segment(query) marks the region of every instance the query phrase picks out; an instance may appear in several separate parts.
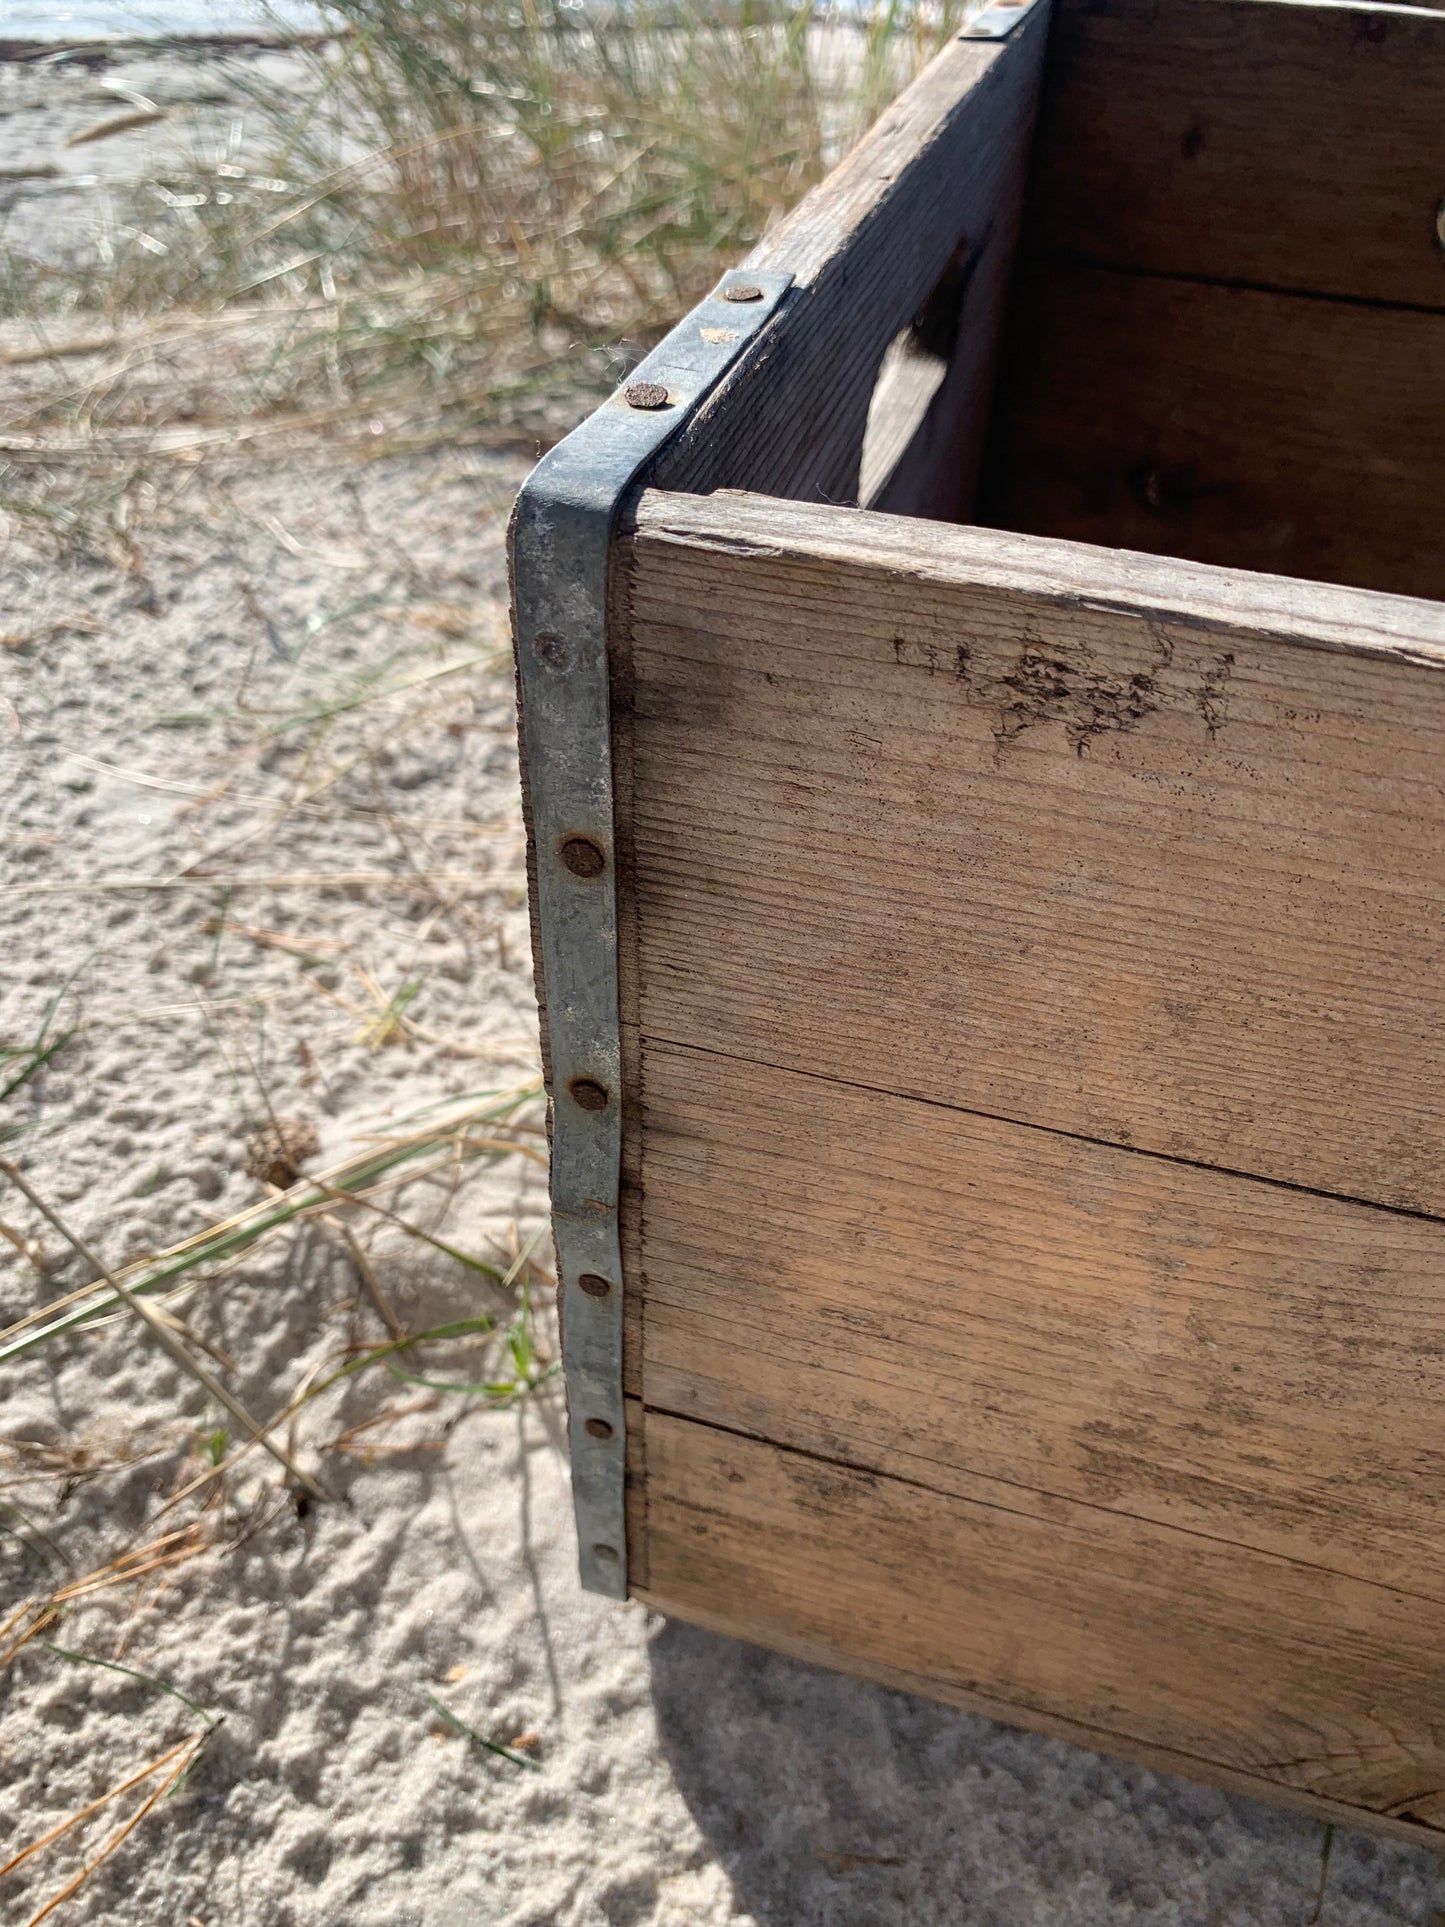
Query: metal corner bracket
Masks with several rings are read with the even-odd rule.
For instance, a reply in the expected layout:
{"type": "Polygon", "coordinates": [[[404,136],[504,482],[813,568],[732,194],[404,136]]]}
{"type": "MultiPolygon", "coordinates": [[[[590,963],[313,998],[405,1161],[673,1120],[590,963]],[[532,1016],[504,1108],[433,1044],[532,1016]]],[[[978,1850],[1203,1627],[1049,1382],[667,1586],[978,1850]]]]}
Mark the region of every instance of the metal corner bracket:
{"type": "Polygon", "coordinates": [[[1007,38],[1017,25],[1039,4],[1039,0],[990,0],[988,4],[967,23],[957,37],[962,39],[1001,40],[1007,38]]]}
{"type": "Polygon", "coordinates": [[[614,1598],[627,1597],[622,1265],[619,1224],[622,1093],[609,685],[606,639],[608,557],[619,510],[629,488],[770,319],[793,283],[791,274],[733,270],[636,368],[624,386],[542,459],[523,486],[512,518],[511,555],[523,746],[530,794],[552,1082],[552,1195],[573,1492],[582,1586],[614,1598]]]}

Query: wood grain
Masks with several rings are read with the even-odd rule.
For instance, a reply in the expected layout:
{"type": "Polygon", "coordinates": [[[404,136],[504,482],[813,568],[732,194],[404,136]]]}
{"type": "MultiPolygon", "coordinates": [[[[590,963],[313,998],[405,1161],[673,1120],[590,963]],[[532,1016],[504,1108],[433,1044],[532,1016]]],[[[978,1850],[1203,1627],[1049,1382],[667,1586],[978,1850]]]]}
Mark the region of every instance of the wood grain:
{"type": "MultiPolygon", "coordinates": [[[[979,518],[997,526],[1238,567],[1351,583],[1424,597],[1445,598],[1445,315],[1377,308],[1046,263],[1025,274],[1014,308],[979,518]]],[[[1438,112],[1445,128],[1445,25],[1442,21],[1438,112]]],[[[1226,0],[1231,10],[1249,14],[1264,0],[1226,0]]],[[[1445,285],[1445,253],[1437,249],[1440,279],[1445,285]]],[[[1188,0],[1208,13],[1216,0],[1188,0]]]]}
{"type": "Polygon", "coordinates": [[[1285,1798],[1367,1809],[1391,1829],[1440,1818],[1445,1781],[1445,1682],[1436,1605],[1082,1506],[980,1503],[837,1465],[656,1412],[649,1417],[650,1602],[740,1636],[835,1663],[1093,1745],[1285,1798]]]}
{"type": "Polygon", "coordinates": [[[1040,118],[1028,229],[1028,249],[1096,265],[1445,309],[1445,257],[1436,234],[1436,218],[1445,190],[1445,17],[1417,7],[1276,4],[1276,0],[1057,0],[1040,118]]]}
{"type": "Polygon", "coordinates": [[[704,1052],[647,1046],[644,1152],[647,1199],[645,1396],[647,1404],[1005,1509],[1045,1493],[1445,1601],[1445,1226],[704,1052]]]}
{"type": "MultiPolygon", "coordinates": [[[[1123,1759],[1329,1823],[1399,1839],[1440,1852],[1440,1828],[1445,1825],[1445,1807],[1437,1800],[1428,1814],[1410,1822],[1327,1799],[1240,1770],[1088,1726],[1062,1716],[1012,1704],[976,1688],[962,1690],[948,1682],[910,1672],[894,1661],[860,1656],[771,1619],[765,1642],[769,1648],[804,1662],[843,1671],[893,1690],[930,1698],[964,1711],[1123,1759]]],[[[736,1637],[728,1604],[703,1598],[695,1589],[683,1596],[664,1595],[649,1585],[637,1587],[635,1596],[655,1610],[720,1635],[736,1637]]],[[[764,1643],[761,1635],[752,1634],[753,1643],[764,1643]]]]}
{"type": "Polygon", "coordinates": [[[686,499],[649,492],[615,558],[628,599],[636,891],[642,1035],[1403,1208],[1445,1212],[1445,787],[1445,611],[1437,606],[986,532],[729,495],[686,499]]]}
{"type": "Polygon", "coordinates": [[[915,497],[926,497],[935,484],[949,493],[939,504],[961,513],[985,425],[1004,301],[1018,230],[1049,14],[1047,0],[1003,43],[952,41],[852,153],[750,254],[747,266],[793,273],[798,285],[790,303],[659,459],[651,475],[660,486],[699,491],[741,486],[796,499],[856,501],[869,402],[887,349],[931,295],[960,250],[974,261],[952,378],[926,426],[912,468],[915,497]],[[934,450],[948,457],[935,468],[934,450]]]}

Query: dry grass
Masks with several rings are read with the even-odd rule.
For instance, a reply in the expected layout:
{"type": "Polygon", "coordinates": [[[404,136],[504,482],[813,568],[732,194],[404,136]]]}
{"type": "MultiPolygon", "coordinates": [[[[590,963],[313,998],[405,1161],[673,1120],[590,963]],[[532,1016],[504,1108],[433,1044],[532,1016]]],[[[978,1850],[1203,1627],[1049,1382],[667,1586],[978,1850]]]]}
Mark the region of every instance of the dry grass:
{"type": "MultiPolygon", "coordinates": [[[[497,1409],[535,1395],[558,1370],[533,1302],[555,1284],[535,1255],[545,1227],[524,1238],[514,1229],[509,1261],[462,1250],[392,1208],[388,1192],[472,1160],[537,1155],[536,1088],[526,1086],[490,1102],[448,1108],[412,1131],[377,1139],[361,1156],[315,1178],[301,1178],[257,1208],[190,1240],[133,1274],[129,1287],[111,1270],[3,1334],[6,1356],[51,1343],[66,1332],[102,1326],[117,1295],[133,1310],[144,1301],[153,1321],[161,1302],[214,1285],[237,1254],[309,1220],[337,1236],[385,1329],[385,1337],[333,1338],[329,1351],[301,1370],[273,1416],[259,1424],[189,1359],[186,1365],[242,1423],[242,1440],[234,1446],[224,1427],[173,1425],[157,1438],[118,1440],[107,1451],[76,1441],[57,1446],[22,1438],[0,1440],[0,1511],[19,1523],[8,1528],[34,1565],[64,1567],[69,1556],[29,1515],[40,1491],[51,1488],[53,1516],[77,1487],[125,1477],[146,1460],[172,1464],[169,1497],[148,1509],[143,1526],[91,1571],[60,1573],[9,1604],[0,1619],[0,1676],[27,1649],[124,1674],[184,1704],[204,1725],[22,1848],[0,1867],[0,1889],[49,1849],[78,1861],[29,1920],[31,1927],[70,1900],[195,1765],[218,1719],[176,1687],[120,1660],[133,1626],[161,1601],[146,1589],[181,1566],[231,1553],[292,1504],[328,1494],[296,1460],[303,1450],[313,1463],[444,1451],[446,1435],[394,1445],[378,1435],[404,1419],[466,1401],[497,1409]],[[490,1283],[508,1315],[480,1313],[426,1329],[408,1329],[398,1316],[358,1229],[369,1218],[428,1244],[490,1283]],[[121,1589],[131,1589],[134,1603],[113,1655],[50,1644],[49,1635],[98,1598],[121,1589]],[[369,1371],[428,1396],[387,1401],[339,1432],[330,1418],[304,1436],[299,1423],[310,1410],[334,1411],[325,1394],[369,1371]],[[273,1502],[262,1488],[244,1509],[236,1501],[232,1482],[256,1446],[271,1450],[287,1470],[290,1491],[273,1502]],[[145,1783],[148,1789],[118,1826],[86,1848],[112,1804],[145,1783]],[[6,1496],[18,1489],[27,1507],[6,1496]]],[[[479,1746],[524,1767],[538,1764],[443,1714],[479,1746]]],[[[26,1198],[44,1204],[27,1183],[26,1198]]]]}
{"type": "Polygon", "coordinates": [[[957,23],[959,0],[884,0],[831,20],[800,0],[695,8],[632,3],[600,12],[538,0],[333,0],[338,39],[307,54],[303,98],[281,97],[236,64],[259,163],[179,159],[169,174],[130,186],[82,262],[9,261],[11,311],[35,317],[36,336],[9,351],[30,370],[23,399],[0,416],[0,507],[65,534],[83,520],[49,465],[105,457],[109,522],[134,512],[139,474],[157,455],[192,458],[224,447],[283,448],[318,432],[392,449],[443,434],[498,437],[555,423],[557,394],[601,392],[807,189],[957,23]]]}
{"type": "Polygon", "coordinates": [[[85,1822],[117,1798],[161,1772],[166,1776],[151,1787],[126,1820],[84,1861],[79,1869],[30,1917],[25,1927],[36,1927],[77,1892],[87,1879],[118,1849],[146,1816],[174,1789],[196,1764],[209,1736],[209,1727],[172,1747],[42,1836],[0,1868],[0,1880],[19,1868],[34,1855],[85,1822]]]}

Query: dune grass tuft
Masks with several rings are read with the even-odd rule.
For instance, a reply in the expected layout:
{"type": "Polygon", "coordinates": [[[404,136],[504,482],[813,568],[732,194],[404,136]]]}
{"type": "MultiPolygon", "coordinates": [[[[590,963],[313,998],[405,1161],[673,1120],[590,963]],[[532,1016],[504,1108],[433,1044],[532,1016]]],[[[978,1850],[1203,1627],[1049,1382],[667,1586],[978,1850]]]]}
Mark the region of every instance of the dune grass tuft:
{"type": "Polygon", "coordinates": [[[47,314],[44,345],[12,353],[51,355],[55,378],[33,383],[0,426],[0,501],[63,532],[78,512],[32,472],[52,459],[105,448],[116,465],[113,493],[141,457],[327,430],[385,444],[469,431],[493,437],[545,420],[559,391],[601,391],[807,190],[958,23],[960,0],[879,0],[833,13],[800,0],[685,6],[634,0],[597,8],[540,0],[330,0],[334,39],[298,50],[303,86],[267,84],[247,62],[233,61],[230,78],[245,99],[244,149],[194,140],[169,169],[117,193],[82,260],[7,262],[13,310],[47,314]]]}

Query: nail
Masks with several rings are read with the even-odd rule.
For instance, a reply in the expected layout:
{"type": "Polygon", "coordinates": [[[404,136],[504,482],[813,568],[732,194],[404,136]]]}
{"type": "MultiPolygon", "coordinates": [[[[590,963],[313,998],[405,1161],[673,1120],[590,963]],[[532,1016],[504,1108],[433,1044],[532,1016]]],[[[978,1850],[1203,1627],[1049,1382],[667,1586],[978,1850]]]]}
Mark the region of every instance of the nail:
{"type": "Polygon", "coordinates": [[[564,670],[570,666],[573,654],[571,646],[563,637],[550,633],[544,633],[534,636],[534,648],[540,659],[554,670],[564,670]]]}

